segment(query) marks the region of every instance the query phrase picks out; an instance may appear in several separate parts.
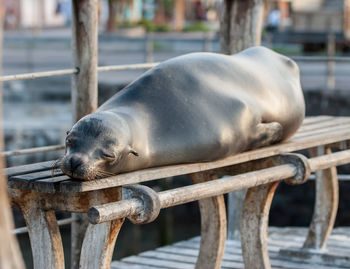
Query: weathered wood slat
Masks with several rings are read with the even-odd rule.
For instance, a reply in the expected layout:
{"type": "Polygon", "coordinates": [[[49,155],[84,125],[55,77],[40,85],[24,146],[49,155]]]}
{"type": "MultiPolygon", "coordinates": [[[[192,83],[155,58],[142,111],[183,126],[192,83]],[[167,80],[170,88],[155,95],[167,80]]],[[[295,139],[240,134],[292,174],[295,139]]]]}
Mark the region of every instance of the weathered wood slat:
{"type": "Polygon", "coordinates": [[[111,265],[110,269],[155,269],[155,267],[151,266],[140,265],[136,264],[132,264],[124,262],[114,261],[111,265]]]}
{"type": "Polygon", "coordinates": [[[67,180],[67,176],[63,175],[61,176],[57,176],[50,178],[46,178],[34,181],[35,182],[31,182],[30,187],[35,190],[41,192],[49,193],[53,193],[58,192],[59,188],[59,184],[67,180]]]}
{"type": "Polygon", "coordinates": [[[10,177],[23,174],[32,173],[48,170],[51,170],[55,161],[45,161],[47,162],[42,162],[38,163],[25,165],[12,167],[4,169],[4,174],[5,174],[9,177],[10,177]]]}
{"type": "MultiPolygon", "coordinates": [[[[140,254],[139,256],[144,257],[155,259],[159,259],[168,261],[173,262],[184,262],[189,263],[194,265],[196,262],[197,257],[195,256],[181,255],[174,253],[175,254],[166,253],[156,250],[158,251],[148,251],[140,254]]],[[[220,268],[231,268],[233,267],[244,268],[243,262],[241,257],[237,255],[236,257],[231,256],[231,259],[225,258],[227,259],[224,259],[220,268]]]]}
{"type": "MultiPolygon", "coordinates": [[[[142,268],[194,268],[199,251],[200,241],[200,237],[196,237],[189,240],[179,242],[169,246],[161,247],[153,251],[148,251],[141,253],[137,256],[128,257],[116,262],[112,262],[111,267],[115,269],[133,268],[137,269],[142,268]]],[[[322,269],[328,269],[347,268],[347,266],[343,267],[333,264],[329,264],[322,262],[322,258],[318,258],[318,261],[314,259],[306,260],[294,259],[286,258],[279,253],[282,248],[296,248],[301,246],[307,232],[307,228],[270,228],[268,240],[268,247],[271,260],[272,268],[291,269],[311,269],[315,268],[322,269]]],[[[241,246],[239,240],[227,240],[225,252],[222,263],[221,269],[232,268],[244,268],[241,252],[241,246]]],[[[330,242],[337,244],[341,244],[345,241],[350,241],[350,228],[336,228],[334,234],[330,238],[330,242]]],[[[331,248],[324,252],[315,253],[316,256],[331,255],[335,256],[344,255],[343,260],[346,255],[350,258],[350,250],[347,246],[341,254],[331,248]]]]}
{"type": "Polygon", "coordinates": [[[297,134],[304,133],[306,132],[324,128],[328,128],[334,126],[336,126],[340,124],[349,124],[350,120],[350,118],[348,117],[336,117],[334,119],[316,123],[312,124],[304,125],[298,130],[297,134]]]}
{"type": "MultiPolygon", "coordinates": [[[[280,256],[279,252],[282,246],[276,247],[274,240],[269,246],[269,255],[271,259],[271,263],[273,268],[284,268],[299,269],[314,268],[315,263],[296,260],[291,262],[280,256]]],[[[227,245],[223,259],[222,268],[243,268],[243,261],[241,251],[241,246],[239,241],[235,241],[227,240],[227,245]],[[233,265],[232,262],[237,263],[233,265]]],[[[158,252],[164,252],[165,254],[172,253],[179,255],[186,256],[193,256],[194,259],[198,254],[198,249],[199,245],[198,242],[192,242],[188,241],[183,241],[177,244],[173,247],[163,247],[156,250],[158,252]]],[[[317,268],[322,268],[329,269],[333,268],[332,266],[322,265],[317,264],[317,268]]],[[[284,246],[289,244],[284,241],[284,246]]],[[[143,253],[139,254],[143,256],[143,253]]],[[[168,258],[171,259],[171,257],[168,258]]]]}
{"type": "Polygon", "coordinates": [[[40,207],[41,202],[38,198],[36,194],[31,193],[27,193],[24,200],[22,196],[12,197],[13,201],[20,209],[23,215],[27,225],[29,234],[33,257],[34,268],[55,268],[59,269],[64,268],[64,257],[61,237],[59,230],[54,210],[43,211],[40,207]]]}
{"type": "Polygon", "coordinates": [[[349,130],[350,126],[350,124],[345,124],[345,123],[343,124],[339,124],[329,127],[322,128],[300,133],[298,133],[295,135],[294,135],[292,139],[295,140],[301,139],[305,137],[310,137],[318,135],[324,135],[336,133],[337,131],[341,132],[344,131],[349,130]]]}
{"type": "Polygon", "coordinates": [[[176,269],[180,268],[185,269],[193,269],[195,265],[183,262],[178,262],[162,260],[144,257],[138,256],[131,256],[121,260],[131,263],[141,264],[144,265],[151,266],[154,268],[167,268],[176,269]]]}
{"type": "Polygon", "coordinates": [[[322,121],[326,121],[332,118],[332,116],[323,115],[321,116],[314,116],[306,117],[303,122],[303,126],[304,125],[312,124],[316,122],[316,123],[322,121]]]}
{"type": "Polygon", "coordinates": [[[59,176],[50,178],[46,178],[29,181],[20,179],[9,180],[8,183],[8,187],[13,189],[30,190],[35,190],[40,192],[49,193],[53,193],[58,192],[59,188],[59,184],[69,179],[68,177],[64,175],[65,176],[59,176]]]}
{"type": "Polygon", "coordinates": [[[50,169],[45,171],[38,172],[27,174],[25,174],[17,175],[10,178],[12,179],[26,181],[31,182],[43,179],[47,179],[54,178],[54,176],[60,176],[65,175],[61,172],[57,172],[53,175],[50,169]]]}

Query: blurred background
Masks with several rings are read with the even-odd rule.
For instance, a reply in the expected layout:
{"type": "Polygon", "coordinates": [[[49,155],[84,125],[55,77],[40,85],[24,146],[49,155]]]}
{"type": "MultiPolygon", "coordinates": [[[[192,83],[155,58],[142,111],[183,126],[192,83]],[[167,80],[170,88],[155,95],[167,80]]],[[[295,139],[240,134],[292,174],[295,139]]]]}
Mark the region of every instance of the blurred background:
{"type": "MultiPolygon", "coordinates": [[[[301,80],[307,106],[307,115],[350,115],[350,43],[350,0],[292,0],[274,1],[270,0],[265,3],[264,25],[262,45],[293,58],[300,66],[301,80]]],[[[222,0],[99,0],[99,66],[157,62],[187,53],[201,51],[220,52],[219,28],[222,0]]],[[[71,0],[6,0],[5,26],[3,52],[3,75],[71,68],[71,0]]],[[[3,82],[3,122],[6,150],[13,150],[50,145],[63,144],[66,132],[72,126],[72,110],[70,101],[71,81],[70,76],[3,82]]],[[[164,210],[154,223],[141,226],[127,224],[122,228],[114,259],[198,235],[200,231],[200,219],[196,202],[164,210]]],[[[291,188],[282,184],[276,194],[270,216],[270,226],[307,226],[311,220],[314,198],[314,185],[312,181],[297,188],[291,188]]],[[[139,70],[99,72],[99,103],[103,102],[144,72],[139,70]]],[[[350,184],[345,180],[340,182],[340,205],[336,225],[350,225],[350,205],[347,201],[350,195],[350,184]]],[[[7,166],[57,159],[63,152],[48,152],[22,156],[7,157],[7,166]]],[[[151,186],[159,190],[190,183],[187,177],[178,177],[162,181],[161,185],[150,182],[151,186]]],[[[27,234],[18,234],[28,268],[31,268],[31,252],[27,234]]],[[[61,226],[67,256],[70,252],[69,226],[61,226]]],[[[17,227],[25,225],[21,216],[16,210],[15,215],[17,227]]],[[[340,167],[339,174],[350,174],[349,168],[340,167]]],[[[68,215],[60,214],[62,218],[68,215]]]]}

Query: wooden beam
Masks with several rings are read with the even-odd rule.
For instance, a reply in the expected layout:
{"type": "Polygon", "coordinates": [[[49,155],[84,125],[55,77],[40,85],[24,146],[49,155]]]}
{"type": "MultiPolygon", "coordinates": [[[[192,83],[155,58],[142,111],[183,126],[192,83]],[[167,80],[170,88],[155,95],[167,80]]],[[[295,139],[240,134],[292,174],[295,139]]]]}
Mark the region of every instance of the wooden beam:
{"type": "Polygon", "coordinates": [[[261,40],[262,25],[263,21],[264,0],[224,0],[223,3],[220,25],[220,36],[221,52],[225,54],[233,54],[249,47],[259,45],[261,40]]]}
{"type": "MultiPolygon", "coordinates": [[[[97,85],[98,81],[97,76],[98,54],[98,0],[72,0],[72,39],[73,61],[74,67],[78,68],[79,72],[72,77],[72,88],[73,120],[74,122],[86,115],[93,112],[97,108],[98,92],[97,85]]],[[[71,268],[79,268],[80,253],[85,233],[88,223],[86,215],[76,214],[75,216],[78,221],[72,222],[72,237],[71,268]]]]}
{"type": "Polygon", "coordinates": [[[79,72],[72,77],[72,92],[73,116],[73,120],[76,121],[82,117],[96,110],[98,96],[97,85],[98,43],[98,20],[97,16],[98,2],[97,0],[74,0],[72,3],[72,37],[73,63],[74,67],[78,68],[79,72]]]}

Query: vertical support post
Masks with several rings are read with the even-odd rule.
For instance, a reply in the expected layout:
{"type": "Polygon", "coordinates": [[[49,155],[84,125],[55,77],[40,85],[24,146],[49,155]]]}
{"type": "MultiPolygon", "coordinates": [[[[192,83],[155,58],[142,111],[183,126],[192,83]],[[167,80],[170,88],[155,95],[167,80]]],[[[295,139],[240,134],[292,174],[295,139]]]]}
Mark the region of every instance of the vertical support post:
{"type": "Polygon", "coordinates": [[[343,17],[344,23],[343,27],[344,31],[344,36],[346,40],[350,40],[350,0],[344,0],[344,12],[343,17]]]}
{"type": "Polygon", "coordinates": [[[97,107],[98,92],[97,87],[98,79],[97,81],[98,47],[98,35],[97,14],[98,0],[74,0],[72,3],[72,38],[73,60],[73,65],[79,69],[79,73],[72,76],[72,92],[73,116],[73,120],[77,121],[85,115],[93,112],[97,107]]]}
{"type": "MultiPolygon", "coordinates": [[[[327,63],[327,89],[332,90],[336,89],[335,88],[335,62],[330,60],[328,60],[327,63]]],[[[333,57],[335,54],[336,49],[336,45],[335,34],[331,32],[331,33],[328,34],[327,45],[327,56],[329,57],[333,57]]]]}
{"type": "MultiPolygon", "coordinates": [[[[73,122],[77,121],[84,116],[94,111],[97,107],[98,91],[97,87],[98,79],[97,73],[98,57],[98,0],[72,0],[72,38],[73,60],[73,65],[79,69],[79,73],[72,76],[72,91],[73,117],[73,122]]],[[[86,215],[76,214],[76,217],[79,221],[72,223],[72,241],[71,264],[71,268],[79,268],[80,253],[83,240],[88,223],[86,215]]]]}
{"type": "MultiPolygon", "coordinates": [[[[79,268],[90,269],[105,269],[110,268],[114,248],[116,240],[123,223],[124,223],[124,219],[116,219],[108,222],[97,224],[98,225],[88,224],[88,225],[85,237],[82,246],[82,252],[80,261],[79,268]]],[[[122,197],[122,192],[121,188],[115,188],[113,193],[105,194],[98,192],[95,194],[97,199],[101,204],[110,202],[112,196],[114,200],[120,201],[122,197]]]]}
{"type": "MultiPolygon", "coordinates": [[[[330,234],[331,234],[334,224],[338,208],[339,196],[339,190],[336,166],[331,168],[319,171],[316,172],[316,178],[315,182],[316,188],[316,193],[314,211],[313,217],[309,229],[307,237],[302,248],[309,248],[319,250],[323,250],[326,246],[330,234]]],[[[309,151],[311,156],[319,156],[332,153],[329,147],[320,146],[313,151],[309,151]]]]}
{"type": "MultiPolygon", "coordinates": [[[[261,41],[264,5],[265,0],[248,0],[244,1],[240,0],[224,0],[223,3],[222,12],[220,22],[220,36],[221,52],[225,54],[233,54],[249,47],[259,45],[261,41]]],[[[228,194],[228,239],[237,239],[239,236],[239,224],[246,190],[232,192],[228,194]]]]}
{"type": "Polygon", "coordinates": [[[221,53],[230,54],[236,53],[251,46],[259,45],[261,41],[264,5],[265,0],[248,0],[244,1],[240,0],[224,0],[223,5],[220,23],[220,35],[221,53]]]}
{"type": "MultiPolygon", "coordinates": [[[[0,246],[0,268],[9,268],[20,269],[24,268],[23,260],[21,256],[19,247],[15,237],[12,233],[13,226],[13,219],[9,202],[8,195],[6,180],[2,172],[0,178],[0,232],[0,242],[4,242],[0,246]]],[[[2,53],[3,21],[5,13],[5,0],[0,0],[0,75],[2,72],[2,53]]],[[[2,111],[0,108],[0,150],[2,151],[4,146],[3,144],[2,119],[2,111]]],[[[2,107],[2,83],[0,83],[0,107],[2,107]]],[[[4,165],[4,161],[2,157],[0,157],[0,170],[3,171],[4,165]]]]}
{"type": "Polygon", "coordinates": [[[256,269],[271,269],[267,246],[267,240],[268,224],[269,212],[274,194],[279,182],[270,183],[248,189],[244,204],[244,209],[241,222],[241,239],[242,252],[245,268],[256,269]]]}
{"type": "MultiPolygon", "coordinates": [[[[221,268],[221,264],[224,253],[226,238],[227,225],[226,220],[226,209],[223,195],[216,196],[204,199],[198,201],[201,215],[201,236],[200,247],[195,269],[217,269],[221,268]]],[[[217,178],[217,176],[203,173],[196,174],[192,174],[191,178],[194,184],[208,181],[217,178]]]]}
{"type": "Polygon", "coordinates": [[[61,269],[65,268],[64,261],[64,257],[62,241],[55,213],[53,210],[46,211],[42,209],[40,205],[41,201],[36,192],[27,191],[14,191],[13,196],[13,201],[20,209],[26,222],[28,229],[32,251],[34,267],[36,269],[44,268],[61,269]]]}
{"type": "Polygon", "coordinates": [[[176,0],[178,1],[174,1],[174,12],[175,10],[174,19],[174,27],[176,31],[180,31],[182,30],[184,26],[185,8],[185,1],[183,0],[176,0]]]}

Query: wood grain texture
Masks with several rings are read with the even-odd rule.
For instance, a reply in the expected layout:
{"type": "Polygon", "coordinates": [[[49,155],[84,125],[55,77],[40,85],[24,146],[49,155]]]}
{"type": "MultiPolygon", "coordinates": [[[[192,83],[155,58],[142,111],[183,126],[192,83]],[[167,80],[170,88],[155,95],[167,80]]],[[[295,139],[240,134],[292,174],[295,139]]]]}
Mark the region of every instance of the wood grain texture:
{"type": "Polygon", "coordinates": [[[264,4],[264,0],[248,0],[244,1],[238,0],[224,0],[223,3],[220,24],[220,36],[221,52],[225,54],[233,54],[249,47],[259,45],[261,41],[261,37],[263,18],[264,4]]]}
{"type": "MultiPolygon", "coordinates": [[[[307,228],[294,227],[292,228],[283,228],[269,227],[269,234],[267,239],[269,255],[272,268],[285,269],[334,269],[347,268],[346,260],[350,255],[350,250],[348,247],[350,243],[350,228],[346,227],[340,228],[335,228],[329,239],[329,243],[326,251],[310,253],[308,258],[285,256],[280,253],[284,250],[296,249],[301,246],[307,233],[307,228]],[[343,261],[343,265],[337,265],[342,263],[343,261]]],[[[118,261],[113,261],[110,267],[116,269],[158,269],[171,268],[176,269],[189,268],[194,269],[199,251],[201,237],[195,237],[189,239],[148,251],[142,252],[137,255],[124,258],[118,261]]],[[[240,240],[227,240],[221,268],[224,269],[241,269],[245,268],[243,263],[240,240]]]]}
{"type": "Polygon", "coordinates": [[[279,183],[280,182],[276,182],[262,185],[248,189],[245,200],[243,209],[240,229],[241,237],[242,252],[245,268],[254,269],[266,269],[271,268],[271,266],[267,246],[267,236],[269,212],[274,193],[279,183]]]}
{"type": "MultiPolygon", "coordinates": [[[[223,195],[218,195],[198,201],[201,215],[201,240],[199,253],[195,268],[200,269],[218,269],[221,267],[221,263],[224,252],[227,230],[225,201],[223,195]]],[[[206,173],[199,174],[192,174],[191,178],[194,183],[200,183],[212,180],[217,177],[206,173]]]]}
{"type": "MultiPolygon", "coordinates": [[[[110,221],[95,225],[91,224],[88,225],[82,246],[80,262],[79,268],[90,269],[105,269],[110,268],[110,265],[115,244],[118,235],[123,223],[124,223],[124,219],[118,219],[116,220],[110,221]]],[[[110,202],[110,197],[100,194],[96,194],[96,198],[101,204],[110,202]]],[[[121,189],[119,187],[119,194],[113,199],[120,200],[122,197],[121,189]]]]}
{"type": "Polygon", "coordinates": [[[57,223],[55,212],[51,210],[45,211],[41,208],[39,197],[33,192],[17,192],[17,195],[13,199],[14,203],[18,206],[22,213],[27,225],[31,244],[34,265],[34,269],[49,268],[57,269],[64,268],[64,260],[63,247],[61,237],[57,223]]]}
{"type": "Polygon", "coordinates": [[[74,67],[78,68],[79,72],[72,77],[72,101],[74,109],[73,110],[73,120],[77,121],[81,118],[97,109],[97,75],[98,53],[98,0],[74,0],[72,3],[72,35],[73,63],[74,67]]]}
{"type": "Polygon", "coordinates": [[[4,169],[4,174],[10,177],[18,175],[23,175],[23,174],[39,172],[47,170],[51,170],[52,166],[53,168],[54,161],[45,161],[47,162],[43,162],[32,164],[23,165],[19,166],[16,166],[4,169]]]}
{"type": "Polygon", "coordinates": [[[110,264],[112,260],[112,256],[116,239],[123,223],[125,219],[119,219],[109,222],[107,222],[95,225],[89,224],[87,228],[82,247],[80,263],[80,268],[89,269],[106,269],[110,268],[110,264]]]}
{"type": "MultiPolygon", "coordinates": [[[[320,170],[316,172],[316,192],[314,210],[313,216],[307,237],[302,248],[309,248],[321,250],[325,248],[329,237],[332,231],[337,213],[339,200],[339,188],[337,176],[337,171],[335,166],[334,166],[324,170],[320,170]]],[[[328,147],[326,148],[322,146],[309,152],[311,156],[317,156],[325,154],[331,154],[331,149],[328,147]]],[[[349,159],[350,157],[350,150],[349,152],[349,159]]]]}

